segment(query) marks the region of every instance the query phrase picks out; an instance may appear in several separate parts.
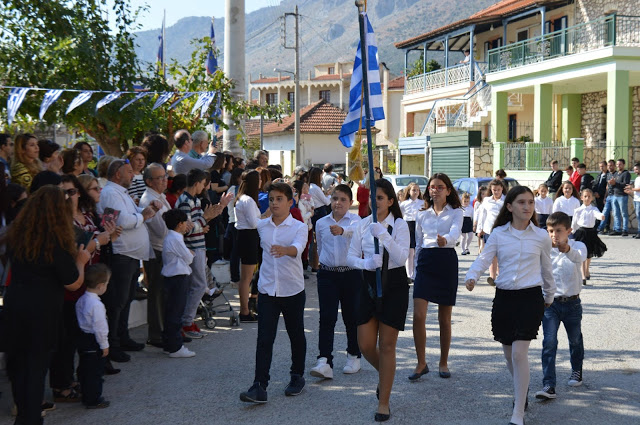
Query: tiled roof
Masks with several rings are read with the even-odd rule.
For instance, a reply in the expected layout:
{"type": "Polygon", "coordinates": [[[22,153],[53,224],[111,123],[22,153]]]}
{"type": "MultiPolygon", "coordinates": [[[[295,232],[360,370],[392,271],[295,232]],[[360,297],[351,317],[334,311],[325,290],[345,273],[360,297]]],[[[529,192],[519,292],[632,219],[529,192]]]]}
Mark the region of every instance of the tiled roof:
{"type": "Polygon", "coordinates": [[[503,0],[476,13],[465,19],[460,20],[412,38],[398,42],[394,44],[396,48],[404,48],[431,38],[468,25],[501,20],[501,18],[516,14],[532,6],[537,7],[552,3],[561,3],[557,0],[503,0]]]}
{"type": "Polygon", "coordinates": [[[251,81],[251,84],[257,84],[272,83],[276,83],[280,81],[289,80],[291,79],[291,76],[282,76],[279,81],[278,77],[264,77],[257,80],[251,81]]]}
{"type": "Polygon", "coordinates": [[[402,89],[404,88],[405,80],[404,76],[400,76],[398,77],[393,79],[389,81],[388,85],[388,89],[392,90],[393,89],[402,89]]]}
{"type": "MultiPolygon", "coordinates": [[[[338,74],[326,74],[320,76],[314,77],[310,80],[340,80],[340,75],[338,74]]],[[[351,77],[351,73],[343,73],[343,78],[349,78],[351,77]]]]}
{"type": "MultiPolygon", "coordinates": [[[[301,133],[339,133],[342,125],[347,114],[341,109],[332,105],[324,100],[320,100],[305,107],[300,109],[300,129],[301,133]]],[[[263,134],[271,134],[285,132],[293,132],[295,129],[295,114],[283,118],[282,123],[272,122],[263,126],[263,134]]],[[[253,136],[259,133],[259,125],[250,128],[247,124],[256,120],[246,121],[245,131],[248,136],[253,136]]],[[[380,132],[376,129],[371,129],[375,132],[380,132]]]]}

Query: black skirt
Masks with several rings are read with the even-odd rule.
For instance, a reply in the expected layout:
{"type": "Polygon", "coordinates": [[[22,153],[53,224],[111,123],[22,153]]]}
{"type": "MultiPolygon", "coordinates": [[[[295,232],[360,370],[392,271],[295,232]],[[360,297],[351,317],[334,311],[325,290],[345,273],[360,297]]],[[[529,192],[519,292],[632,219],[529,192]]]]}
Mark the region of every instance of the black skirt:
{"type": "Polygon", "coordinates": [[[463,223],[461,231],[461,233],[469,233],[473,232],[473,221],[472,217],[464,217],[463,219],[463,223]]]}
{"type": "Polygon", "coordinates": [[[408,227],[409,227],[410,237],[410,249],[417,247],[416,246],[416,237],[415,233],[416,223],[415,221],[407,221],[408,227]]]}
{"type": "Polygon", "coordinates": [[[455,305],[458,285],[458,258],[454,248],[426,248],[421,250],[419,255],[414,283],[413,298],[418,298],[441,305],[451,306],[455,305]]]}
{"type": "Polygon", "coordinates": [[[544,300],[541,287],[538,286],[519,290],[503,290],[497,288],[493,303],[491,321],[493,335],[495,340],[505,345],[512,345],[513,341],[522,340],[529,340],[536,339],[537,335],[544,313],[544,300]]]}
{"type": "Polygon", "coordinates": [[[382,307],[382,311],[377,313],[374,295],[376,292],[376,275],[375,271],[363,271],[364,281],[360,291],[357,324],[358,326],[368,323],[374,316],[378,321],[403,332],[404,329],[409,299],[409,287],[405,266],[388,270],[388,279],[387,284],[383,286],[382,307]]]}
{"type": "Polygon", "coordinates": [[[539,214],[537,215],[538,219],[539,227],[545,230],[547,229],[546,224],[549,214],[539,214]]]}
{"type": "Polygon", "coordinates": [[[237,232],[238,255],[243,265],[253,265],[258,264],[259,256],[259,247],[260,241],[257,229],[242,229],[237,232]]]}
{"type": "Polygon", "coordinates": [[[574,240],[583,242],[587,249],[587,258],[598,257],[602,257],[607,250],[606,244],[598,237],[597,230],[595,227],[589,228],[585,228],[581,227],[575,231],[574,236],[574,240]]]}

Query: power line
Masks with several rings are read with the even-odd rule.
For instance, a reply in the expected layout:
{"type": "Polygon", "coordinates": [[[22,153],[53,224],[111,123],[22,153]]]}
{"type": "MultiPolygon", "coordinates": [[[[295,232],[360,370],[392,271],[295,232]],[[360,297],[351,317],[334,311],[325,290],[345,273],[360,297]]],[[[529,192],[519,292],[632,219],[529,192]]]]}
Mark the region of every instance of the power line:
{"type": "Polygon", "coordinates": [[[265,27],[264,28],[260,30],[245,41],[245,43],[249,43],[248,42],[262,34],[268,29],[281,19],[281,18],[279,15],[275,20],[265,27]]]}
{"type": "MultiPolygon", "coordinates": [[[[312,30],[319,38],[322,42],[328,46],[329,46],[339,57],[342,53],[337,50],[334,46],[326,41],[323,36],[318,33],[313,26],[314,25],[309,25],[309,26],[312,30]]],[[[305,19],[307,18],[307,17],[303,15],[299,15],[305,19]]]]}

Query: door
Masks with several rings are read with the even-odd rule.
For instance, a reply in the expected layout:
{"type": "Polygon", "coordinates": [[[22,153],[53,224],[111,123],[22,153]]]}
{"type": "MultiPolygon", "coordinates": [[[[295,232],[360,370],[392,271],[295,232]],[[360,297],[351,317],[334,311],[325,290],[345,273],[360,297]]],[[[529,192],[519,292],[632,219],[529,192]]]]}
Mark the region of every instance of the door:
{"type": "Polygon", "coordinates": [[[509,124],[508,131],[508,140],[513,141],[515,141],[517,137],[517,114],[511,114],[509,115],[508,126],[509,124]]]}

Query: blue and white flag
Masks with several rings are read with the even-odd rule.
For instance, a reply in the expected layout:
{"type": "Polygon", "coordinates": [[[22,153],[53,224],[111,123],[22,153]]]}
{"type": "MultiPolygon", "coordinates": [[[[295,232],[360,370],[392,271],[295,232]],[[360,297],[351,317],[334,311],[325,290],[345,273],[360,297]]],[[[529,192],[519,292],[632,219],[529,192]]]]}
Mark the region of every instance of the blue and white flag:
{"type": "MultiPolygon", "coordinates": [[[[369,116],[371,126],[374,126],[376,120],[383,120],[385,117],[384,113],[378,61],[378,50],[374,32],[367,15],[363,13],[365,19],[367,31],[365,37],[367,49],[367,56],[368,68],[367,72],[369,89],[369,116]]],[[[339,138],[342,143],[345,147],[352,147],[354,142],[356,132],[359,130],[359,123],[361,115],[361,105],[363,100],[362,91],[362,71],[361,44],[359,43],[357,49],[351,80],[350,88],[349,111],[342,126],[339,138]]],[[[367,116],[363,110],[362,123],[362,128],[365,128],[366,123],[365,116],[367,116]]]]}
{"type": "MultiPolygon", "coordinates": [[[[218,92],[216,103],[216,107],[214,111],[211,116],[213,118],[218,118],[222,113],[221,108],[220,110],[221,98],[221,94],[218,92]]],[[[214,125],[216,134],[219,130],[219,126],[217,120],[214,120],[214,125]]]]}
{"type": "Polygon", "coordinates": [[[7,117],[8,125],[12,123],[15,116],[29,89],[30,88],[12,88],[9,95],[7,103],[7,117]]]}
{"type": "Polygon", "coordinates": [[[214,20],[212,16],[210,35],[211,44],[207,59],[206,68],[208,74],[211,75],[215,73],[218,69],[218,64],[217,59],[214,52],[215,46],[214,20]]]}
{"type": "Polygon", "coordinates": [[[192,109],[191,114],[195,114],[197,110],[205,105],[205,103],[210,104],[213,99],[215,92],[214,92],[208,91],[210,92],[200,92],[200,94],[193,108],[192,109]]]}
{"type": "Polygon", "coordinates": [[[152,109],[153,110],[157,109],[159,107],[165,103],[173,96],[174,96],[174,92],[163,92],[157,99],[152,109]]]}
{"type": "Polygon", "coordinates": [[[216,95],[216,91],[206,92],[205,98],[202,104],[201,109],[200,117],[205,117],[206,114],[210,106],[216,95]]]}
{"type": "Polygon", "coordinates": [[[118,91],[109,94],[100,100],[97,104],[95,108],[95,113],[96,111],[96,114],[99,109],[117,99],[122,93],[118,91]]]}
{"type": "Polygon", "coordinates": [[[55,103],[60,96],[64,91],[59,89],[53,89],[47,91],[44,96],[43,100],[41,104],[39,115],[39,120],[42,121],[45,114],[49,107],[54,103],[55,103]]]}
{"type": "Polygon", "coordinates": [[[84,91],[74,98],[68,108],[65,114],[66,115],[76,108],[89,100],[94,92],[92,91],[84,91]]]}
{"type": "Polygon", "coordinates": [[[175,108],[175,107],[183,101],[192,96],[196,94],[198,92],[187,92],[179,99],[174,102],[170,105],[169,110],[171,110],[175,108]]]}
{"type": "Polygon", "coordinates": [[[151,93],[149,92],[140,92],[142,93],[138,93],[133,99],[126,103],[121,107],[119,111],[123,111],[126,108],[135,102],[149,94],[151,93]]]}
{"type": "Polygon", "coordinates": [[[159,45],[157,55],[158,70],[158,74],[164,75],[165,66],[164,65],[164,44],[165,24],[165,20],[163,16],[163,21],[161,31],[159,37],[158,35],[159,45]]]}

